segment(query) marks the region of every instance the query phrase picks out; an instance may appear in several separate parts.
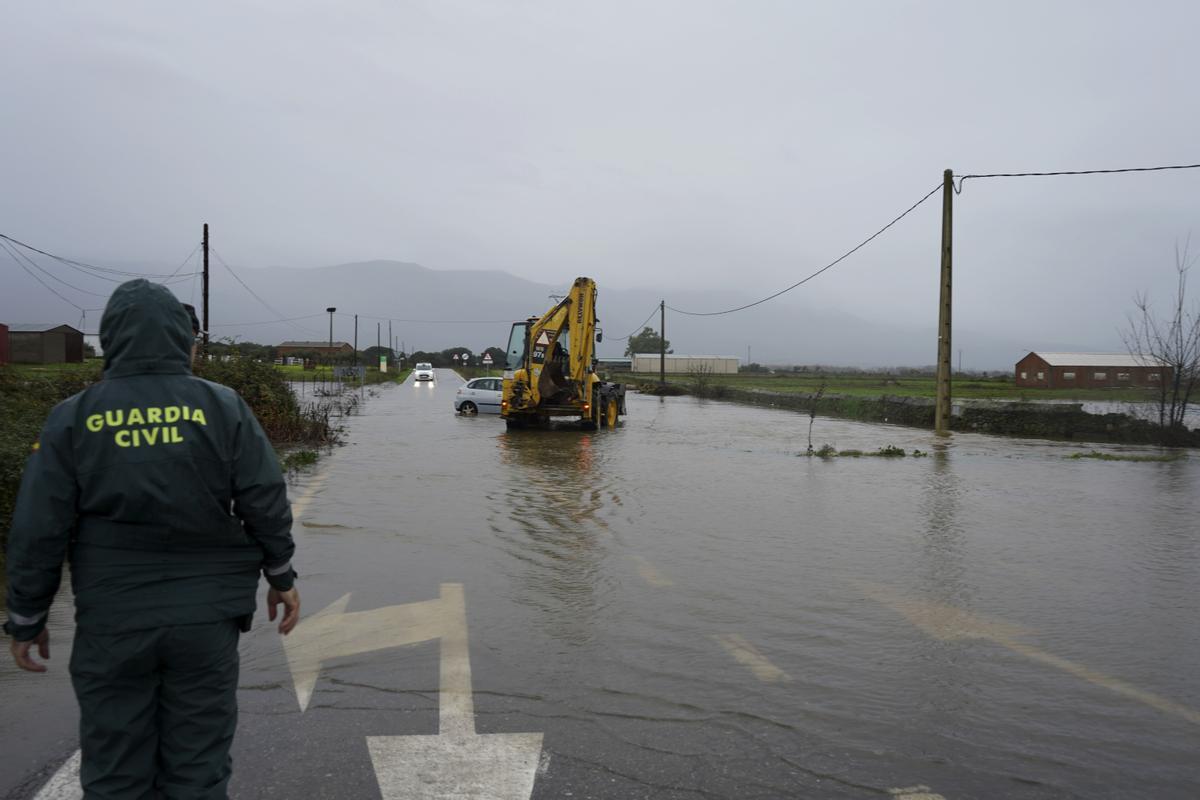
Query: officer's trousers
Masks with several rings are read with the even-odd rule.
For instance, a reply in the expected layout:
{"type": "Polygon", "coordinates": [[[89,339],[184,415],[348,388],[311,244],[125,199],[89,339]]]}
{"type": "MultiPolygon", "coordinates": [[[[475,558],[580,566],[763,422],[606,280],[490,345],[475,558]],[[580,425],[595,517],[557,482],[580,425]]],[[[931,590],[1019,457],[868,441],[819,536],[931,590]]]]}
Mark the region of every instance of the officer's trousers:
{"type": "Polygon", "coordinates": [[[115,634],[95,634],[77,628],[70,666],[72,681],[81,710],[81,779],[85,800],[153,800],[156,790],[169,800],[224,800],[232,765],[229,752],[237,724],[238,622],[231,619],[218,622],[185,625],[115,634]]]}

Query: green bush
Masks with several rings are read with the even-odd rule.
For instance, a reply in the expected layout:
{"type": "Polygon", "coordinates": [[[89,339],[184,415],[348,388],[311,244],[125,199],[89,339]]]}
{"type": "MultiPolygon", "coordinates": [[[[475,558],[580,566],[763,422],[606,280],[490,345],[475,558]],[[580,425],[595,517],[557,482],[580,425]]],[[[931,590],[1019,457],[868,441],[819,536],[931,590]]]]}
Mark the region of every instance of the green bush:
{"type": "Polygon", "coordinates": [[[4,421],[0,429],[0,545],[6,539],[24,466],[50,410],[61,401],[77,393],[100,377],[100,365],[96,363],[74,370],[52,371],[30,370],[12,366],[0,368],[0,420],[4,421]]]}

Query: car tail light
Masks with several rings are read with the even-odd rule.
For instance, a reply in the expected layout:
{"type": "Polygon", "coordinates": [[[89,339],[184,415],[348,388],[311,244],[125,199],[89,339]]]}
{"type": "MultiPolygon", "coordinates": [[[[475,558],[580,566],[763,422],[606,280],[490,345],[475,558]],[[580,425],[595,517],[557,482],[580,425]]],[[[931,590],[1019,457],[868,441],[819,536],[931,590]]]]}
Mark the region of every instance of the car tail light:
{"type": "Polygon", "coordinates": [[[585,416],[589,415],[590,413],[590,404],[588,403],[584,403],[583,406],[583,412],[585,416]]]}

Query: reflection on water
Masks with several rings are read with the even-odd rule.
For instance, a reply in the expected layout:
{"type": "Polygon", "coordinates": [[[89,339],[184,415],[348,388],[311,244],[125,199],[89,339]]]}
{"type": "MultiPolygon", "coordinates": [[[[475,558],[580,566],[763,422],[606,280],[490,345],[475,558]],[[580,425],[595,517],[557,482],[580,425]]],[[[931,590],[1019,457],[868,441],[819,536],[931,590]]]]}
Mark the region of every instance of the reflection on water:
{"type": "Polygon", "coordinates": [[[489,525],[501,547],[517,562],[515,600],[543,611],[539,619],[556,639],[574,644],[588,642],[595,634],[595,613],[609,582],[601,565],[607,556],[605,522],[600,514],[609,500],[602,477],[595,468],[595,432],[557,429],[508,431],[496,439],[502,488],[496,497],[499,508],[489,511],[489,525]]]}

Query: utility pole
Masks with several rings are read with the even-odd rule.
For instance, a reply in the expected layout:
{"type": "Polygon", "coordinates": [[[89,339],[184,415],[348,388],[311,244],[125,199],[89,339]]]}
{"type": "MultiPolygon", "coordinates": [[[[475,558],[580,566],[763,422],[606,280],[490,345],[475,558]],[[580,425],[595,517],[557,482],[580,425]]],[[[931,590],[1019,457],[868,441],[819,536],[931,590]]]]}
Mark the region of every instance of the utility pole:
{"type": "Polygon", "coordinates": [[[377,321],[377,350],[381,349],[381,323],[377,321]]]}
{"type": "Polygon", "coordinates": [[[665,386],[665,360],[666,350],[665,327],[665,300],[660,300],[660,386],[665,386]]]}
{"type": "Polygon", "coordinates": [[[326,311],[330,314],[329,337],[329,354],[330,364],[333,364],[333,314],[337,311],[336,307],[327,307],[326,311]]]}
{"type": "Polygon", "coordinates": [[[944,170],[939,317],[937,376],[935,418],[935,431],[937,435],[948,436],[951,414],[951,372],[952,250],[953,174],[951,169],[944,170]]]}
{"type": "Polygon", "coordinates": [[[353,362],[356,367],[357,365],[358,343],[358,314],[354,314],[354,357],[353,362]]]}
{"type": "Polygon", "coordinates": [[[203,254],[202,299],[203,353],[207,357],[209,344],[209,228],[208,224],[204,222],[202,244],[203,254]]]}
{"type": "Polygon", "coordinates": [[[394,360],[394,350],[395,344],[392,332],[392,322],[389,318],[389,360],[394,360]]]}

